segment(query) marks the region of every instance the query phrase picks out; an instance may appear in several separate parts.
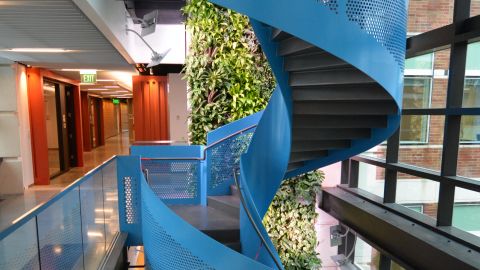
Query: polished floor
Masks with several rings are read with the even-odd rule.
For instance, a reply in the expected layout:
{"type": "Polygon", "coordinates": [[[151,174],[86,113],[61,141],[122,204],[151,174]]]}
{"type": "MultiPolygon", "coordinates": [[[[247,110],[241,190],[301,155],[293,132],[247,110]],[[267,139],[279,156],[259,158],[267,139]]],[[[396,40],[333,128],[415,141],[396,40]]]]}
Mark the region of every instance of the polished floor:
{"type": "Polygon", "coordinates": [[[57,174],[60,173],[61,170],[60,165],[60,154],[59,149],[50,149],[49,147],[48,151],[49,171],[49,175],[52,176],[57,174]]]}
{"type": "Polygon", "coordinates": [[[2,196],[0,199],[0,232],[7,227],[15,220],[36,206],[46,201],[59,192],[65,187],[81,177],[88,172],[110,158],[115,155],[128,155],[129,151],[129,139],[128,132],[125,132],[120,135],[113,137],[107,139],[104,146],[99,147],[89,152],[84,152],[84,167],[72,168],[67,172],[51,180],[50,185],[42,186],[33,186],[28,189],[21,195],[16,195],[2,196]]]}

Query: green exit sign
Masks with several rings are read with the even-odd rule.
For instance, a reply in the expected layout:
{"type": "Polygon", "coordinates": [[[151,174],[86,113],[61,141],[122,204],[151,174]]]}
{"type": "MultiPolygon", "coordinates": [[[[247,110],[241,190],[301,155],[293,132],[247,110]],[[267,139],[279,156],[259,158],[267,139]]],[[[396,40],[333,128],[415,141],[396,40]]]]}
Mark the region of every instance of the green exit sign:
{"type": "Polygon", "coordinates": [[[81,83],[84,83],[93,84],[97,82],[97,75],[95,74],[80,74],[81,78],[81,83]]]}
{"type": "Polygon", "coordinates": [[[112,99],[113,104],[119,104],[120,102],[120,100],[118,99],[114,99],[116,98],[112,99]]]}

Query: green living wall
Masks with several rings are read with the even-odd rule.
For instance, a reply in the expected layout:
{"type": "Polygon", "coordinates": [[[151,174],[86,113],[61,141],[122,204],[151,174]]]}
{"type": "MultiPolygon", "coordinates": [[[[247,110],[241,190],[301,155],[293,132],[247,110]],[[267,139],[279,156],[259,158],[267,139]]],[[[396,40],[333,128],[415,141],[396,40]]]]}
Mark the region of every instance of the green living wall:
{"type": "Polygon", "coordinates": [[[271,70],[248,22],[248,18],[230,10],[218,8],[205,0],[190,0],[184,9],[187,16],[187,28],[191,36],[191,44],[186,61],[185,72],[188,83],[192,112],[190,116],[190,139],[192,144],[205,144],[207,132],[225,124],[239,119],[264,109],[270,97],[275,84],[271,70]]]}
{"type": "MultiPolygon", "coordinates": [[[[229,10],[217,7],[205,0],[189,0],[184,10],[187,19],[186,23],[191,39],[191,43],[184,70],[189,89],[189,99],[192,109],[189,128],[191,144],[205,144],[208,131],[264,109],[275,86],[275,82],[268,63],[252,30],[246,17],[229,10]]],[[[286,269],[311,269],[319,265],[315,248],[317,243],[314,225],[316,216],[313,198],[324,176],[318,172],[285,181],[282,185],[267,213],[264,223],[281,257],[286,269]],[[298,226],[294,231],[289,228],[293,225],[298,226]]]]}

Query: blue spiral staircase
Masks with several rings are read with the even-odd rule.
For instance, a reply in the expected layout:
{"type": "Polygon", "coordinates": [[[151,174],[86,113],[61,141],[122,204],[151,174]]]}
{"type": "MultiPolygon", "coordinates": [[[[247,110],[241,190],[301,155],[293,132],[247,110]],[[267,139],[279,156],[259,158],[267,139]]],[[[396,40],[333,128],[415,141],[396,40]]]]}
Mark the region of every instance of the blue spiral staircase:
{"type": "MultiPolygon", "coordinates": [[[[399,126],[402,95],[406,32],[407,0],[300,0],[296,1],[278,0],[211,0],[211,2],[247,15],[277,80],[277,86],[265,111],[256,117],[254,133],[249,138],[248,149],[240,147],[230,149],[239,155],[216,154],[224,157],[219,166],[224,166],[222,174],[226,180],[216,181],[225,191],[235,178],[239,188],[241,201],[239,226],[240,230],[241,254],[228,248],[183,220],[166,203],[172,198],[171,194],[162,198],[165,187],[156,187],[152,180],[140,182],[141,202],[136,202],[143,211],[134,223],[142,219],[141,233],[149,267],[157,269],[283,269],[279,257],[261,222],[283,179],[299,175],[348,158],[363,152],[386,140],[399,126]]],[[[163,151],[170,156],[181,150],[135,149],[131,153],[151,158],[169,168],[169,175],[187,171],[190,176],[205,171],[206,178],[211,179],[214,168],[208,161],[213,144],[204,148],[190,149],[192,155],[197,157],[198,165],[185,166],[185,156],[167,161],[158,153],[163,151]],[[206,157],[202,157],[201,151],[207,151],[206,157]]],[[[199,198],[198,203],[205,205],[206,198],[199,198]]],[[[240,125],[233,129],[239,130],[246,129],[240,125]]],[[[214,143],[218,147],[226,142],[214,143]]],[[[183,190],[193,190],[189,186],[183,190]]]]}

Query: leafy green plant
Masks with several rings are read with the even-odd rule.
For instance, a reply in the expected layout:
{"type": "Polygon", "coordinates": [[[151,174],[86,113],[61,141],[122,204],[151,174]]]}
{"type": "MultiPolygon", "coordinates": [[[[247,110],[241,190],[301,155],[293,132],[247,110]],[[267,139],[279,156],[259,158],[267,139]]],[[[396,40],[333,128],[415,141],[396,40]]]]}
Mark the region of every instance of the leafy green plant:
{"type": "Polygon", "coordinates": [[[317,243],[317,239],[314,224],[318,215],[315,210],[315,201],[316,195],[320,190],[324,175],[320,170],[302,175],[298,177],[285,180],[282,184],[268,210],[263,222],[277,250],[284,265],[286,270],[315,269],[320,268],[321,262],[315,250],[317,243]]]}
{"type": "Polygon", "coordinates": [[[190,117],[190,139],[193,144],[205,144],[207,132],[225,124],[239,119],[264,109],[271,95],[275,82],[270,67],[250,26],[247,17],[226,9],[218,7],[205,0],[190,0],[184,8],[184,12],[187,17],[186,24],[191,37],[191,43],[186,61],[184,71],[189,87],[189,97],[192,110],[190,117]]]}

